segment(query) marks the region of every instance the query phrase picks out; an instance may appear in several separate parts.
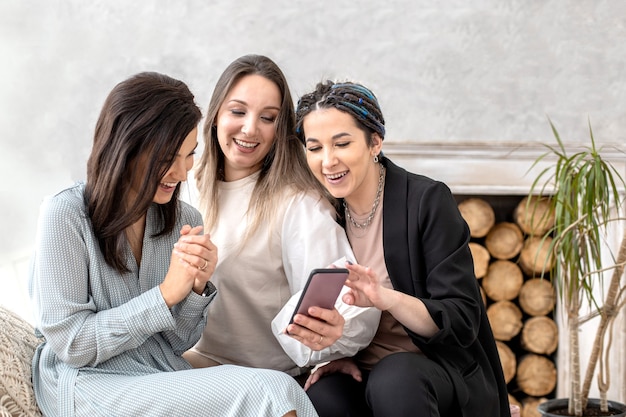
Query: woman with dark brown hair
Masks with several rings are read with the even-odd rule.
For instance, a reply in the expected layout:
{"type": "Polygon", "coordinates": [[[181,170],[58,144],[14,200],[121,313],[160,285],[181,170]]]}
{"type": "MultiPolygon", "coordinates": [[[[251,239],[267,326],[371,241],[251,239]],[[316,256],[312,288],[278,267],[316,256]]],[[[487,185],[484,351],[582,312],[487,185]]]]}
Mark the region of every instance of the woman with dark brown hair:
{"type": "Polygon", "coordinates": [[[385,122],[378,99],[367,87],[353,82],[337,83],[331,81],[318,84],[315,90],[302,96],[297,107],[297,129],[306,149],[308,165],[315,176],[338,201],[338,209],[358,264],[345,266],[351,271],[347,284],[352,290],[342,297],[347,304],[378,308],[383,313],[371,344],[352,357],[336,360],[318,369],[307,382],[308,393],[321,417],[354,416],[504,417],[509,415],[508,396],[498,354],[474,273],[472,257],[469,248],[469,230],[448,187],[439,181],[406,171],[384,156],[382,151],[385,134],[385,122]]]}
{"type": "Polygon", "coordinates": [[[157,73],[140,73],[116,85],[106,100],[97,123],[86,183],[79,183],[46,200],[42,206],[30,284],[35,311],[37,333],[45,338],[33,357],[33,384],[38,405],[46,416],[218,415],[223,416],[316,415],[304,392],[293,379],[280,372],[229,366],[207,369],[193,369],[181,355],[198,340],[206,323],[206,311],[217,295],[211,280],[217,261],[217,249],[203,230],[201,216],[197,210],[177,199],[179,189],[192,165],[197,142],[197,126],[202,115],[185,83],[157,73]]]}

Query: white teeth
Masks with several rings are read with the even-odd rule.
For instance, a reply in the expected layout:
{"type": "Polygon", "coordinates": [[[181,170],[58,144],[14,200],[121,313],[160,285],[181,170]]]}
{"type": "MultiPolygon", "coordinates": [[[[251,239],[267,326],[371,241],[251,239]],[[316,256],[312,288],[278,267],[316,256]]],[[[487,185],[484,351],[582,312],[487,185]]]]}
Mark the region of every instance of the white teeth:
{"type": "Polygon", "coordinates": [[[237,140],[238,139],[233,139],[234,142],[239,146],[250,149],[255,147],[259,144],[255,143],[248,142],[237,140]]]}
{"type": "Polygon", "coordinates": [[[175,182],[165,182],[161,183],[161,184],[167,187],[174,187],[179,183],[175,182]]]}
{"type": "Polygon", "coordinates": [[[326,177],[331,180],[334,180],[342,177],[346,175],[346,172],[341,172],[343,173],[331,174],[327,174],[326,177]]]}

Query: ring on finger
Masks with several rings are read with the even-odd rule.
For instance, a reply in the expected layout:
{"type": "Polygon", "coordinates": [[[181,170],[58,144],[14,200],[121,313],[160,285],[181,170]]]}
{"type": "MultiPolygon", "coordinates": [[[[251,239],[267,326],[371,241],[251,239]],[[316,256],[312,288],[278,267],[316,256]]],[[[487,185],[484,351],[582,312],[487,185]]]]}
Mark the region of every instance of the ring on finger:
{"type": "Polygon", "coordinates": [[[208,260],[205,259],[205,262],[203,266],[198,268],[199,270],[203,271],[207,268],[208,264],[208,260]]]}

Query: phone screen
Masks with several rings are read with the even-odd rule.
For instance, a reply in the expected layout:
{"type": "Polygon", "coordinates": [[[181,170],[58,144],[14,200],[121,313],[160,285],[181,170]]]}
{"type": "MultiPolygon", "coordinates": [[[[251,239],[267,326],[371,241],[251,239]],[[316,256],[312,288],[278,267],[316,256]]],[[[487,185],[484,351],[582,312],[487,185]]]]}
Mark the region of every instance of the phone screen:
{"type": "Polygon", "coordinates": [[[321,268],[312,270],[296,307],[290,321],[290,325],[293,321],[293,317],[297,314],[307,314],[309,307],[316,306],[327,309],[332,309],[350,272],[345,268],[321,268]]]}

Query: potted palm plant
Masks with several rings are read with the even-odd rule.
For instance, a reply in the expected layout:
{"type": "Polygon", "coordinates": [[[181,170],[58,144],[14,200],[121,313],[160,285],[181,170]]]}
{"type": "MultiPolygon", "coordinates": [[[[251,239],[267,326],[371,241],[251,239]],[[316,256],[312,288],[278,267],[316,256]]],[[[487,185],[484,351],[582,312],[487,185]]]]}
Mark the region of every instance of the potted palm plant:
{"type": "MultiPolygon", "coordinates": [[[[623,277],[626,260],[626,229],[622,212],[624,200],[624,180],[612,164],[604,159],[596,145],[590,123],[589,128],[591,145],[569,155],[554,125],[550,120],[550,124],[558,146],[547,146],[548,151],[536,160],[533,167],[543,160],[555,160],[539,173],[532,185],[528,202],[548,198],[554,218],[554,226],[542,237],[550,243],[549,256],[554,256],[554,262],[543,261],[545,265],[553,265],[550,270],[542,272],[542,276],[549,276],[555,287],[568,334],[569,346],[569,369],[570,381],[567,398],[550,400],[539,405],[539,412],[545,416],[626,416],[626,405],[606,400],[610,381],[606,363],[602,363],[604,356],[611,348],[613,323],[626,304],[626,288],[623,277]],[[580,327],[594,317],[598,324],[588,364],[581,384],[580,352],[579,341],[580,327]],[[621,243],[615,252],[606,242],[607,227],[617,225],[621,238],[621,243]],[[589,399],[590,386],[597,370],[600,399],[589,399]],[[607,264],[607,251],[612,262],[607,264]]],[[[532,213],[532,207],[527,207],[528,212],[532,213]]]]}

